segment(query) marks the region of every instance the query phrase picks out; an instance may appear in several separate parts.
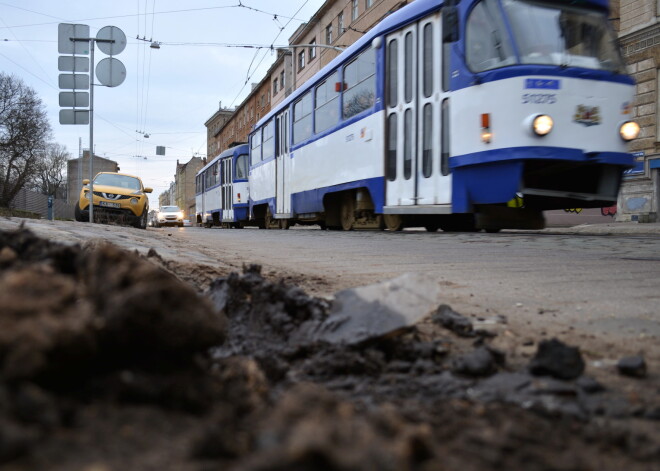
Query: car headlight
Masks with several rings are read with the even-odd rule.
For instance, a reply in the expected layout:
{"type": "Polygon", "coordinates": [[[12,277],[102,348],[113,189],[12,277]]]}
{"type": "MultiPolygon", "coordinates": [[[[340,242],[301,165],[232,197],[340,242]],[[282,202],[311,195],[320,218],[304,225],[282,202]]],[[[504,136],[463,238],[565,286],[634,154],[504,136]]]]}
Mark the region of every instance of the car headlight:
{"type": "Polygon", "coordinates": [[[553,127],[553,121],[551,117],[547,115],[538,115],[533,118],[532,123],[532,131],[538,136],[544,136],[550,133],[553,127]]]}
{"type": "Polygon", "coordinates": [[[183,214],[182,212],[178,212],[177,214],[177,218],[182,219],[183,219],[183,214]]]}
{"type": "Polygon", "coordinates": [[[627,121],[620,125],[619,131],[621,138],[625,141],[630,141],[638,137],[640,132],[640,128],[639,124],[633,121],[627,121]]]}
{"type": "Polygon", "coordinates": [[[131,197],[130,202],[133,205],[137,205],[139,203],[139,199],[137,198],[132,198],[131,197]]]}

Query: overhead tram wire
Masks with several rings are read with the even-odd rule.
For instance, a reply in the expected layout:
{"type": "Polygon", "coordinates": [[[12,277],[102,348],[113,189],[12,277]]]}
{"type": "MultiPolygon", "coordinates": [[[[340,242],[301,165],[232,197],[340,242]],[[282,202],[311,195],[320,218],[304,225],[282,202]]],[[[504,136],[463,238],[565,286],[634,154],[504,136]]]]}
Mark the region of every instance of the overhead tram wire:
{"type": "MultiPolygon", "coordinates": [[[[239,2],[240,4],[220,6],[183,9],[175,10],[169,10],[157,12],[152,12],[153,15],[174,14],[199,11],[235,8],[242,8],[250,10],[270,16],[275,16],[286,19],[304,22],[305,20],[294,17],[290,17],[283,15],[269,12],[245,5],[239,2]]],[[[145,13],[118,15],[71,20],[72,23],[88,22],[106,20],[144,16],[147,15],[145,7],[145,13]]],[[[16,28],[40,26],[46,26],[60,23],[62,21],[49,22],[10,26],[12,28],[16,28]]],[[[2,3],[2,5],[20,9],[22,8],[2,3]]],[[[8,28],[0,26],[0,29],[8,28]]],[[[47,16],[51,15],[43,15],[47,16]]]]}
{"type": "MultiPolygon", "coordinates": [[[[301,10],[307,4],[309,0],[305,0],[303,3],[285,25],[285,26],[281,28],[279,33],[277,34],[270,47],[273,48],[276,40],[277,40],[284,30],[301,10]]],[[[250,74],[247,78],[237,95],[231,103],[230,108],[232,107],[240,95],[242,93],[253,74],[250,74]]],[[[264,54],[261,60],[255,68],[255,73],[265,58],[267,54],[264,54]]],[[[248,67],[248,75],[250,69],[248,67]]]]}

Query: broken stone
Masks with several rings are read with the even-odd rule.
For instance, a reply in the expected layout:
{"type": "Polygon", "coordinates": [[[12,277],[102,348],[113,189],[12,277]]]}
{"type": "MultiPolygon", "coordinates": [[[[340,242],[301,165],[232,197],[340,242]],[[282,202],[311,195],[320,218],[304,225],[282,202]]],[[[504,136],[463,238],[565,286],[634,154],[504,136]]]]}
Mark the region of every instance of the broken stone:
{"type": "Polygon", "coordinates": [[[582,376],[577,379],[576,384],[582,391],[588,394],[592,394],[605,391],[605,387],[594,379],[588,376],[582,376]]]}
{"type": "Polygon", "coordinates": [[[646,367],[646,363],[643,357],[638,355],[638,356],[625,357],[619,360],[617,367],[620,374],[631,377],[642,378],[646,377],[647,370],[646,367]]]}
{"type": "Polygon", "coordinates": [[[465,337],[474,337],[473,324],[469,319],[453,310],[450,306],[444,304],[439,307],[432,317],[433,322],[439,324],[460,336],[465,337]]]}
{"type": "Polygon", "coordinates": [[[480,347],[467,354],[461,356],[456,359],[452,367],[452,372],[476,377],[488,376],[496,371],[496,361],[494,355],[485,347],[480,347]]]}
{"type": "Polygon", "coordinates": [[[585,366],[583,359],[578,348],[568,346],[556,339],[550,340],[543,340],[539,345],[536,355],[530,363],[529,368],[531,373],[535,375],[549,375],[559,379],[574,379],[578,377],[583,373],[585,366]]]}
{"type": "Polygon", "coordinates": [[[342,291],[336,294],[329,316],[317,329],[314,340],[335,343],[357,344],[366,340],[380,338],[404,332],[422,320],[439,301],[440,294],[438,284],[424,276],[417,274],[405,274],[395,279],[372,285],[342,291]]]}

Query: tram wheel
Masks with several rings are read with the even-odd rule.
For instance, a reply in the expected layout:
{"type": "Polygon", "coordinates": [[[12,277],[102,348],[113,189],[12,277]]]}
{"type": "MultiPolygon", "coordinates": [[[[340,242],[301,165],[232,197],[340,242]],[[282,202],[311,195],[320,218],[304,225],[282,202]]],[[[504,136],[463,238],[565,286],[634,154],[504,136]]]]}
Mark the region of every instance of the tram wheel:
{"type": "Polygon", "coordinates": [[[270,208],[266,208],[266,214],[264,217],[264,228],[267,229],[278,229],[280,228],[280,224],[278,220],[274,219],[273,220],[273,215],[270,211],[270,208]]]}
{"type": "Polygon", "coordinates": [[[383,218],[382,218],[385,228],[390,231],[401,231],[403,228],[403,220],[400,215],[392,214],[382,214],[383,218]]]}
{"type": "Polygon", "coordinates": [[[477,232],[474,216],[473,214],[455,214],[453,215],[445,216],[443,220],[440,224],[440,228],[445,232],[477,232]]]}
{"type": "Polygon", "coordinates": [[[341,226],[344,231],[348,231],[352,230],[355,222],[355,201],[352,193],[345,193],[342,199],[340,211],[340,216],[341,226]]]}
{"type": "Polygon", "coordinates": [[[427,232],[437,232],[437,231],[439,228],[439,224],[435,222],[431,222],[433,223],[428,223],[424,226],[427,232]]]}

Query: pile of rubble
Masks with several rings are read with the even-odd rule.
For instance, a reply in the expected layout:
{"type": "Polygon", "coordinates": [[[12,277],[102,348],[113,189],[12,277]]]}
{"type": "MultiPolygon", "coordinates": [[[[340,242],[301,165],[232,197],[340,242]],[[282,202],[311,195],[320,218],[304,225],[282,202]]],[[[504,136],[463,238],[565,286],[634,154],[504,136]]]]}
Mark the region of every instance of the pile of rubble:
{"type": "MultiPolygon", "coordinates": [[[[257,265],[216,280],[203,294],[144,257],[104,244],[70,246],[51,243],[23,230],[0,233],[0,463],[8,469],[95,470],[133,469],[342,470],[629,469],[649,469],[660,461],[660,404],[656,397],[632,396],[587,376],[581,351],[556,339],[539,341],[536,353],[527,364],[509,361],[507,352],[496,347],[497,331],[475,327],[472,321],[439,302],[442,293],[412,275],[381,284],[338,292],[332,301],[310,297],[298,288],[264,279],[257,265]]],[[[633,382],[645,382],[648,372],[643,357],[622,358],[618,370],[633,382]]]]}

